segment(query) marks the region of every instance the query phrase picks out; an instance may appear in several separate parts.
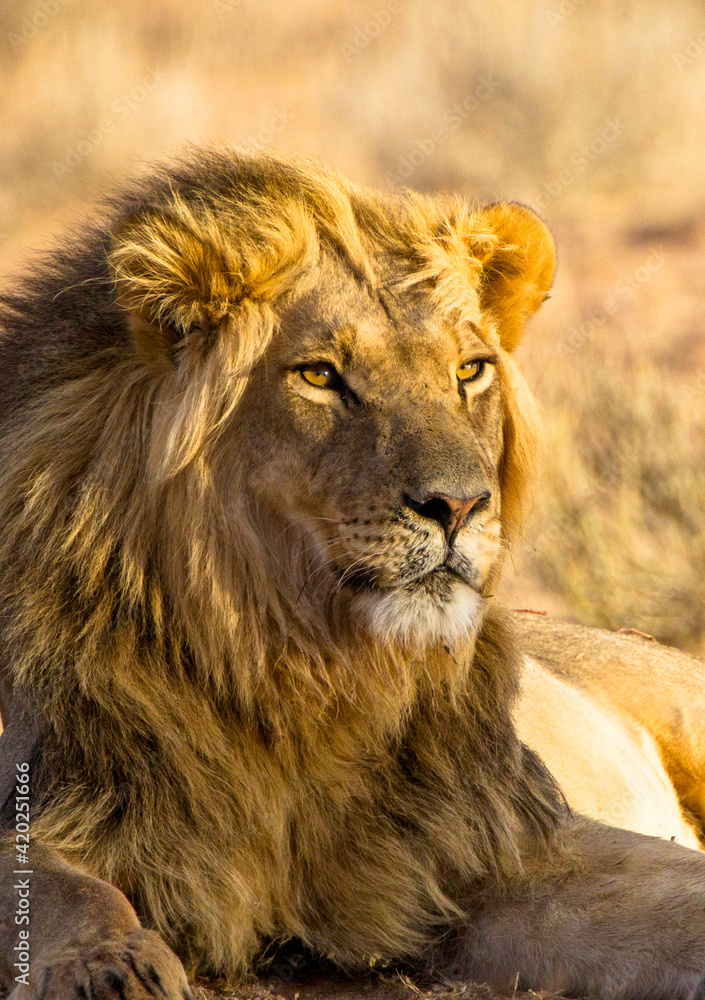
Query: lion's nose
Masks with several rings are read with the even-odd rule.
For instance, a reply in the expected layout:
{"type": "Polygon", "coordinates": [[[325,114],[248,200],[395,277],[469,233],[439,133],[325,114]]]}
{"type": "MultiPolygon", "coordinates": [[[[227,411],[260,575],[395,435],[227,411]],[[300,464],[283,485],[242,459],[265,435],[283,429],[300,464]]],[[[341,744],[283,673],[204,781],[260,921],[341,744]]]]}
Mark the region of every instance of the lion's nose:
{"type": "Polygon", "coordinates": [[[471,512],[480,510],[486,505],[492,495],[488,489],[477,495],[469,498],[456,498],[440,493],[430,493],[415,497],[409,494],[405,496],[406,505],[416,513],[439,523],[445,532],[448,545],[452,545],[459,530],[465,525],[471,512]]]}

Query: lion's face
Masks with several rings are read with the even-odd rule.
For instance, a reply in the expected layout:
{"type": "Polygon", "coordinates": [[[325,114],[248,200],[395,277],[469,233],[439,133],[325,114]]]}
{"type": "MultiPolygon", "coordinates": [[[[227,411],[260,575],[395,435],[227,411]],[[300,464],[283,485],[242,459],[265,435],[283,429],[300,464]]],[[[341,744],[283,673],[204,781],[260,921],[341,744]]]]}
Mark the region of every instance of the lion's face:
{"type": "Polygon", "coordinates": [[[224,622],[246,601],[258,621],[275,620],[286,637],[295,618],[313,636],[320,621],[333,642],[342,619],[379,640],[419,644],[460,641],[475,632],[484,595],[493,587],[503,547],[519,523],[536,444],[530,397],[510,358],[527,318],[546,296],[555,264],[554,244],[545,226],[527,209],[507,204],[472,210],[461,199],[384,198],[309,165],[274,159],[229,160],[224,156],[180,194],[170,186],[126,220],[114,239],[111,261],[121,304],[126,308],[140,377],[154,380],[149,468],[157,480],[181,481],[182,508],[196,501],[203,536],[189,548],[184,533],[174,541],[190,593],[217,597],[224,622]],[[201,488],[214,483],[207,503],[201,488]]]}
{"type": "Polygon", "coordinates": [[[434,306],[426,289],[396,289],[392,271],[383,289],[374,292],[356,280],[340,262],[328,257],[321,269],[320,283],[281,311],[279,332],[254,372],[243,401],[237,439],[251,443],[246,455],[251,485],[259,503],[274,509],[285,523],[304,532],[321,574],[328,570],[331,587],[353,593],[353,604],[376,635],[412,639],[455,638],[473,628],[484,586],[502,547],[499,462],[502,454],[502,405],[497,352],[473,322],[450,324],[434,306]]]}

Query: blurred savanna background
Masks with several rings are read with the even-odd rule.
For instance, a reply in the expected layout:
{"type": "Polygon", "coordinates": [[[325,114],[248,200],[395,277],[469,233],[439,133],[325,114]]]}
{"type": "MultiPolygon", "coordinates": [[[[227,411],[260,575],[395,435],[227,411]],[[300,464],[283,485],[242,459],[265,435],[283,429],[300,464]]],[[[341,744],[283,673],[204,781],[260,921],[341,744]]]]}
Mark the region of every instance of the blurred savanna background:
{"type": "Polygon", "coordinates": [[[0,283],[123,177],[193,141],[258,143],[316,156],[365,184],[461,191],[471,198],[520,200],[538,209],[556,234],[561,260],[552,298],[535,319],[521,351],[521,365],[542,406],[548,439],[543,479],[522,550],[514,553],[503,591],[507,603],[613,628],[632,627],[705,654],[705,4],[694,0],[469,0],[126,0],[114,5],[96,0],[1,0],[0,25],[0,283]]]}

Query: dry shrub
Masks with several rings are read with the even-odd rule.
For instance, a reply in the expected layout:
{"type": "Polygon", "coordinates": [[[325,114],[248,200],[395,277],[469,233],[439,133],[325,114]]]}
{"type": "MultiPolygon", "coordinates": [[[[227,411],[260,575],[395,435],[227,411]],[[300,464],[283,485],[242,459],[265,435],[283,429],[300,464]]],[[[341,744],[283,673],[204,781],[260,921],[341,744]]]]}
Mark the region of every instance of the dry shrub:
{"type": "Polygon", "coordinates": [[[616,362],[585,358],[582,364],[567,366],[562,379],[551,382],[546,401],[547,460],[530,531],[529,567],[546,587],[562,595],[582,622],[610,628],[633,627],[646,631],[666,642],[696,650],[702,649],[705,638],[705,474],[705,389],[697,379],[674,381],[664,368],[633,354],[616,362]]]}
{"type": "Polygon", "coordinates": [[[542,204],[550,222],[567,210],[590,213],[595,197],[625,202],[629,211],[661,217],[689,212],[693,197],[702,203],[702,155],[705,121],[701,111],[705,80],[702,9],[698,0],[619,2],[612,0],[495,0],[445,0],[431,5],[411,0],[367,0],[341,5],[332,0],[304,0],[293,6],[282,0],[211,0],[197,6],[182,0],[148,4],[130,0],[116,6],[89,0],[7,0],[0,10],[0,211],[0,230],[16,239],[37,215],[102,193],[111,182],[142,159],[160,156],[187,140],[259,141],[318,156],[362,181],[435,189],[456,187],[486,197],[505,195],[542,204]],[[612,139],[609,122],[620,121],[612,139]]]}

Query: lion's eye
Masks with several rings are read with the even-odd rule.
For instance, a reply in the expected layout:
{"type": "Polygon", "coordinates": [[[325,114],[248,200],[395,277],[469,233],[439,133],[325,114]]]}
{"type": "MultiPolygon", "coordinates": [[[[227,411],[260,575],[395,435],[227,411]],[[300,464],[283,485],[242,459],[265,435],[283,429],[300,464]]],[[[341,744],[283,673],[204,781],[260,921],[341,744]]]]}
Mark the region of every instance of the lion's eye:
{"type": "Polygon", "coordinates": [[[487,362],[483,360],[467,361],[460,365],[456,370],[457,377],[460,382],[469,382],[474,381],[480,378],[485,370],[487,362]]]}
{"type": "Polygon", "coordinates": [[[338,378],[338,374],[336,370],[332,365],[325,363],[320,363],[306,366],[299,369],[302,376],[306,382],[316,387],[323,388],[333,388],[338,378]]]}

